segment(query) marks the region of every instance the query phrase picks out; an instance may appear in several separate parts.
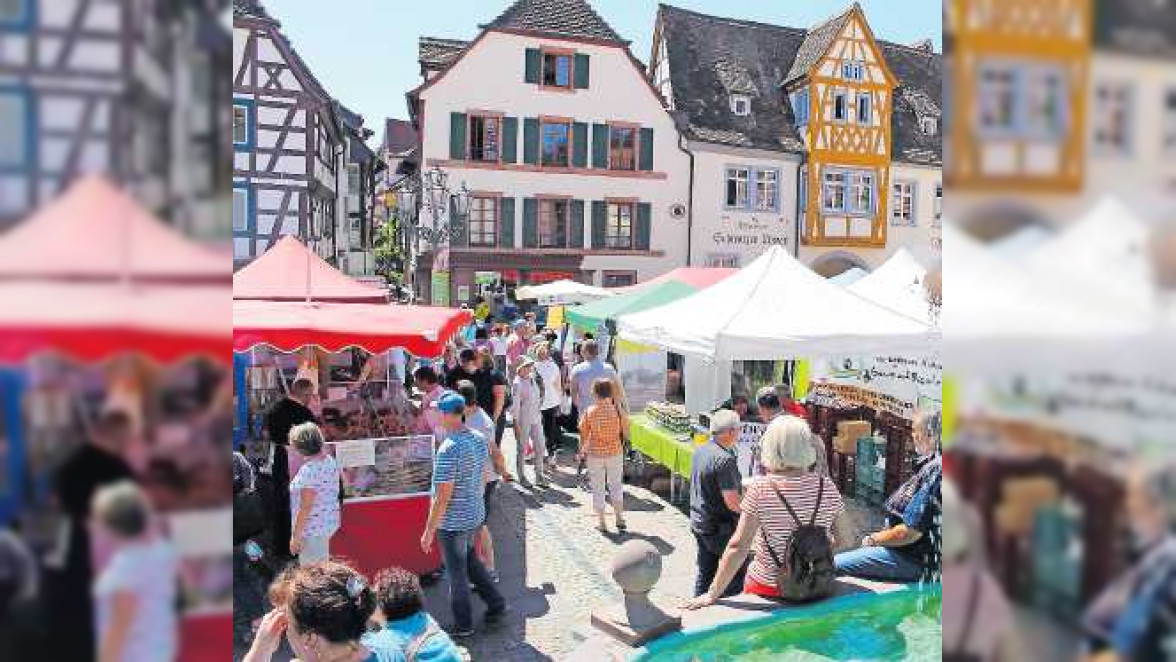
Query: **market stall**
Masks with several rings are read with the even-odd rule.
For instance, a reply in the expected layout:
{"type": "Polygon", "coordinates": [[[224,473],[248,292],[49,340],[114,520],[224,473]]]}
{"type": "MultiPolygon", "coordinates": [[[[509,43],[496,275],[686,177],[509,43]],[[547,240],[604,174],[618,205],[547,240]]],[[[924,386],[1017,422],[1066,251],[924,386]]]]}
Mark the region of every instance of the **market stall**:
{"type": "Polygon", "coordinates": [[[317,382],[324,429],[345,475],[342,529],[332,540],[332,554],[348,558],[368,574],[395,564],[421,574],[436,570],[441,562],[437,548],[426,556],[417,544],[427,518],[432,464],[433,440],[399,382],[391,379],[384,388],[370,389],[357,385],[362,362],[398,349],[423,358],[439,356],[446,342],[471,321],[470,311],[431,307],[345,303],[234,301],[233,351],[248,365],[249,415],[256,419],[266,405],[283,392],[301,371],[317,382]]]}
{"type": "MultiPolygon", "coordinates": [[[[878,305],[828,281],[799,263],[780,247],[774,247],[750,265],[710,287],[665,305],[617,318],[620,339],[660,347],[686,356],[686,406],[681,413],[689,418],[709,411],[730,396],[729,378],[733,361],[782,361],[860,353],[864,355],[894,353],[924,354],[937,343],[938,333],[927,324],[878,305]]],[[[691,431],[669,430],[678,442],[691,443],[691,431]]],[[[658,425],[647,435],[652,438],[667,432],[665,425],[658,425]]],[[[636,420],[635,428],[646,426],[651,417],[636,420]]],[[[634,437],[646,436],[646,430],[634,430],[634,437]]],[[[683,462],[675,452],[673,462],[683,462]]]]}
{"type": "Polygon", "coordinates": [[[1176,421],[1176,353],[1171,351],[1171,331],[1160,328],[1146,305],[1157,294],[1155,286],[1139,276],[1140,264],[1130,268],[1132,221],[1122,218],[1126,244],[1118,238],[1113,207],[1104,202],[1094,210],[1095,226],[1082,220],[1071,235],[1067,232],[1023,261],[1004,260],[949,226],[944,227],[945,290],[968,306],[948,305],[944,310],[945,350],[954,358],[948,383],[955,382],[958,431],[947,442],[955,479],[984,522],[986,550],[1006,591],[1020,601],[1041,607],[1072,620],[1129,562],[1118,542],[1126,533],[1124,487],[1133,467],[1170,454],[1172,421],[1176,421]],[[1066,251],[1100,275],[1072,275],[1059,258],[1066,251]],[[1110,281],[1135,281],[1126,287],[1110,281]],[[1122,276],[1113,265],[1124,266],[1122,276]]]}
{"type": "MultiPolygon", "coordinates": [[[[0,520],[9,524],[19,517],[24,537],[40,558],[56,558],[64,552],[57,534],[69,522],[51,498],[53,475],[86,437],[93,418],[103,407],[116,406],[131,415],[136,430],[124,456],[160,514],[157,525],[170,539],[180,558],[181,661],[220,660],[231,654],[231,557],[225,541],[231,526],[227,448],[228,413],[227,360],[230,343],[230,263],[170,230],[106,180],[91,177],[78,180],[63,196],[0,237],[0,436],[8,459],[0,475],[0,520]]],[[[96,537],[91,561],[96,575],[109,560],[109,547],[96,537]]]]}
{"type": "Polygon", "coordinates": [[[539,305],[544,307],[580,304],[607,298],[613,296],[613,292],[607,289],[564,279],[540,285],[532,285],[522,286],[516,289],[516,300],[536,300],[539,305]]]}

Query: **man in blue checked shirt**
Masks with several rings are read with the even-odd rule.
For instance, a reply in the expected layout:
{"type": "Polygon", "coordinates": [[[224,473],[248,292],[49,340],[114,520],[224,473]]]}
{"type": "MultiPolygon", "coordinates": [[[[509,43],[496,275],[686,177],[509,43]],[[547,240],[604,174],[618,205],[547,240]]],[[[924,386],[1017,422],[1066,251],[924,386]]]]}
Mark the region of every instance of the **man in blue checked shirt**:
{"type": "Polygon", "coordinates": [[[487,570],[474,552],[474,542],[486,515],[483,497],[483,470],[489,454],[488,441],[483,435],[468,428],[464,423],[465,400],[457,393],[445,393],[437,403],[444,438],[436,451],[433,475],[433,494],[427,523],[421,539],[421,549],[429,554],[436,536],[439,540],[449,582],[450,600],[455,622],[454,637],[467,637],[473,633],[470,582],[487,605],[485,622],[490,625],[500,622],[506,611],[505,601],[487,570]]]}

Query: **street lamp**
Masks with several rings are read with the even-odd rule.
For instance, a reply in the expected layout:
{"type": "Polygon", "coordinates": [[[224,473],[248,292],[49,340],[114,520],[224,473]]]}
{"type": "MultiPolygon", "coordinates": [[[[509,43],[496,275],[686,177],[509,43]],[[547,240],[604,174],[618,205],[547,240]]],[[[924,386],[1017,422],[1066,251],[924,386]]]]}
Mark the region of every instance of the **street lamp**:
{"type": "Polygon", "coordinates": [[[458,191],[452,190],[449,184],[449,175],[437,165],[430,170],[422,172],[418,192],[422,207],[427,207],[432,223],[431,227],[418,227],[419,234],[428,241],[434,251],[442,244],[447,242],[453,234],[460,233],[469,212],[471,193],[464,181],[458,191]],[[454,214],[449,214],[449,203],[452,199],[454,214]],[[448,216],[448,223],[441,222],[448,216]]]}

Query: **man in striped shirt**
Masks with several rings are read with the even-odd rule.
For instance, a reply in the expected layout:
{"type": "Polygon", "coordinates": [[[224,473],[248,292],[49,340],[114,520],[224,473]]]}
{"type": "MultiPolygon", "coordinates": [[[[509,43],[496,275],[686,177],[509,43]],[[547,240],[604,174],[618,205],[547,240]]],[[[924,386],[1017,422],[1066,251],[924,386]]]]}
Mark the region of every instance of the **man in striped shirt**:
{"type": "Polygon", "coordinates": [[[468,428],[464,423],[465,401],[459,394],[445,393],[437,403],[441,427],[445,436],[436,452],[433,475],[433,495],[426,527],[421,539],[421,548],[426,554],[430,552],[435,537],[439,537],[449,582],[450,600],[455,622],[454,636],[463,637],[473,634],[470,582],[474,584],[477,591],[487,605],[486,624],[498,623],[506,611],[505,602],[488,571],[474,552],[475,539],[485,520],[485,506],[483,498],[483,469],[489,453],[488,442],[484,435],[468,428]]]}

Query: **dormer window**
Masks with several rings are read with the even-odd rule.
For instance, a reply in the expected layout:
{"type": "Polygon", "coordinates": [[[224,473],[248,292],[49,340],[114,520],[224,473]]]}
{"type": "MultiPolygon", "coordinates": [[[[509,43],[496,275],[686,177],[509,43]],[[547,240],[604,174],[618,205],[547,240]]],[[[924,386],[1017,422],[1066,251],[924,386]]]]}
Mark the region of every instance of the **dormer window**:
{"type": "Polygon", "coordinates": [[[750,114],[750,97],[743,94],[732,94],[730,98],[730,104],[731,112],[737,116],[746,116],[750,114]]]}
{"type": "Polygon", "coordinates": [[[934,117],[926,116],[919,119],[921,132],[925,135],[932,136],[936,135],[938,131],[938,119],[934,117]]]}

